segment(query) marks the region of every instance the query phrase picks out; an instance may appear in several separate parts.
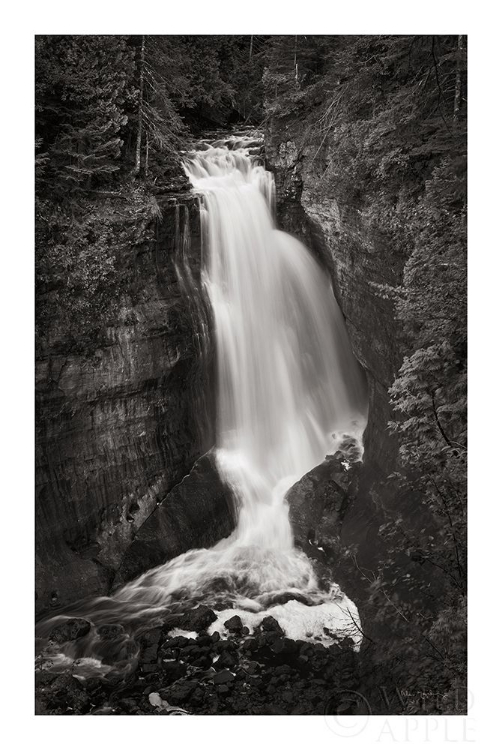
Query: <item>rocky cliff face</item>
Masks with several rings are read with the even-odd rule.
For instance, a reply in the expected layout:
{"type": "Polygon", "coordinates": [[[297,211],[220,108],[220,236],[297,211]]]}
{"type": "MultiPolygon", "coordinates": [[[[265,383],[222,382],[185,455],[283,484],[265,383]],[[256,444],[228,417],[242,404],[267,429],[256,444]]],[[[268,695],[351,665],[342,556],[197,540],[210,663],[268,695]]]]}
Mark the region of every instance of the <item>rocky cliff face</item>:
{"type": "Polygon", "coordinates": [[[125,553],[115,580],[115,584],[120,584],[132,579],[148,569],[153,568],[193,548],[211,547],[217,539],[229,536],[235,525],[235,509],[232,491],[222,480],[218,472],[213,453],[210,452],[199,459],[194,465],[190,473],[177,485],[168,494],[143,524],[125,553]]]}
{"type": "MultiPolygon", "coordinates": [[[[366,603],[371,597],[367,576],[361,574],[362,568],[376,574],[387,552],[380,535],[380,526],[383,522],[382,505],[395,514],[402,514],[409,529],[426,523],[423,507],[415,493],[400,494],[389,476],[397,467],[398,444],[387,428],[392,417],[388,391],[402,362],[404,348],[399,326],[395,319],[393,305],[379,294],[379,285],[397,285],[400,281],[405,259],[384,243],[363,209],[341,192],[334,179],[318,188],[323,171],[330,160],[336,160],[336,154],[327,147],[321,163],[315,157],[315,149],[307,145],[299,146],[304,140],[298,123],[291,118],[290,123],[282,121],[276,130],[273,121],[266,136],[266,162],[276,176],[277,199],[277,218],[280,227],[296,235],[310,247],[331,276],[335,295],[344,315],[355,354],[366,373],[369,387],[369,416],[364,438],[364,463],[346,473],[337,457],[316,468],[291,489],[288,498],[291,508],[290,514],[297,542],[311,556],[330,566],[338,583],[357,604],[364,620],[366,603]]],[[[399,560],[403,588],[409,588],[409,559],[399,560]]],[[[422,579],[431,573],[421,568],[417,574],[420,599],[430,583],[422,579]]]]}
{"type": "MultiPolygon", "coordinates": [[[[129,544],[160,501],[186,475],[195,461],[213,444],[207,396],[211,365],[205,346],[207,324],[200,295],[195,291],[200,270],[200,234],[197,202],[189,194],[179,199],[164,199],[154,241],[130,250],[135,271],[134,298],[123,298],[119,314],[108,326],[102,343],[91,355],[64,352],[64,342],[53,350],[46,348],[36,364],[37,426],[36,431],[36,588],[38,612],[60,606],[83,596],[107,592],[129,544]]],[[[197,518],[191,536],[192,547],[198,536],[197,518]]]]}
{"type": "MultiPolygon", "coordinates": [[[[396,451],[387,429],[387,422],[390,417],[388,391],[403,360],[392,304],[382,298],[378,291],[378,285],[399,283],[405,259],[393,253],[393,248],[382,244],[371,225],[365,218],[364,213],[338,193],[335,180],[318,191],[318,185],[324,165],[319,166],[315,160],[315,147],[298,147],[301,134],[289,131],[281,125],[280,133],[269,132],[266,142],[266,157],[268,166],[276,175],[278,223],[285,229],[299,236],[317,255],[321,263],[331,274],[335,295],[344,315],[355,354],[367,374],[370,391],[369,423],[365,436],[366,459],[374,464],[375,470],[381,469],[385,474],[389,473],[391,457],[396,451]]],[[[336,154],[327,152],[325,160],[336,159],[336,154]]]]}

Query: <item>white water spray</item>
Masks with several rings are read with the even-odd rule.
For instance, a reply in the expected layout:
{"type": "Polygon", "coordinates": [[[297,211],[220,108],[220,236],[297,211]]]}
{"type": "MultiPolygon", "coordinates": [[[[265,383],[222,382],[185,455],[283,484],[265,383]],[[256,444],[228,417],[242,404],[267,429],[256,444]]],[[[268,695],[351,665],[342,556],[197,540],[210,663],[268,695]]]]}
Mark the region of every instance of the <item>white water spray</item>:
{"type": "MultiPolygon", "coordinates": [[[[139,593],[158,607],[177,591],[210,603],[229,602],[251,627],[276,596],[286,593],[306,597],[309,607],[294,600],[273,607],[273,612],[288,634],[330,641],[324,628],[332,632],[351,630],[358,611],[334,584],[329,592],[320,590],[310,559],[295,547],[284,494],[292,484],[336,449],[348,434],[360,442],[366,421],[366,394],[363,376],[351,350],[343,320],[328,278],[308,251],[298,240],[275,228],[271,211],[274,195],[273,176],[249,157],[246,148],[214,147],[191,155],[185,162],[186,173],[201,198],[205,261],[204,279],[214,315],[218,369],[217,424],[217,457],[220,473],[235,492],[238,517],[235,533],[209,550],[193,550],[148,573],[122,590],[120,598],[136,599],[139,593]]],[[[229,616],[226,609],[219,618],[220,625],[229,616]]]]}
{"type": "Polygon", "coordinates": [[[356,645],[360,638],[357,608],[334,583],[329,590],[321,590],[310,559],[294,546],[285,494],[291,485],[335,450],[349,434],[360,443],[366,422],[366,394],[363,376],[353,355],[343,321],[328,278],[302,243],[275,228],[271,211],[275,188],[272,175],[251,159],[244,142],[239,148],[215,147],[188,156],[184,167],[194,188],[201,196],[205,264],[204,279],[214,316],[218,370],[217,413],[217,459],[220,473],[235,492],[238,520],[234,533],[211,549],[192,550],[147,573],[121,589],[110,599],[100,599],[101,621],[120,620],[157,613],[174,602],[204,602],[220,610],[211,630],[223,629],[223,622],[237,612],[251,629],[262,620],[265,609],[277,619],[289,637],[330,642],[337,636],[351,635],[356,645]]]}

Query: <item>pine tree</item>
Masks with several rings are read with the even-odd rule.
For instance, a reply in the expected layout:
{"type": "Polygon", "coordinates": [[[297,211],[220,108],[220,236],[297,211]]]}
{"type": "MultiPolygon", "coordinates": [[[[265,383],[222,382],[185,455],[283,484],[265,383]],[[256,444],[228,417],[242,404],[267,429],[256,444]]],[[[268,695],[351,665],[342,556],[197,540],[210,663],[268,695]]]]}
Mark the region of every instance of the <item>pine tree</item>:
{"type": "Polygon", "coordinates": [[[133,56],[125,38],[116,36],[55,36],[37,38],[37,134],[49,160],[48,175],[51,179],[51,187],[62,192],[86,189],[109,180],[112,175],[120,170],[123,144],[123,136],[128,120],[128,111],[133,99],[133,56]]]}
{"type": "Polygon", "coordinates": [[[136,69],[137,91],[136,142],[133,174],[147,177],[151,170],[150,159],[172,158],[174,150],[180,147],[181,137],[186,134],[186,129],[173,100],[182,98],[185,94],[188,83],[182,72],[183,68],[183,61],[176,43],[167,37],[155,36],[142,36],[138,44],[136,69]]]}

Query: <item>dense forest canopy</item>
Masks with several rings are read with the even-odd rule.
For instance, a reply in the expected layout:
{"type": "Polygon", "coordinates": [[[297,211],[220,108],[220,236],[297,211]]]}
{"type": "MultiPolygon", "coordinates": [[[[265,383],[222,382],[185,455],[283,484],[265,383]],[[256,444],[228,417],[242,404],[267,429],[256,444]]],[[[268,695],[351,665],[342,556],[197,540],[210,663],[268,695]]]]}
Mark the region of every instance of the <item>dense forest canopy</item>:
{"type": "MultiPolygon", "coordinates": [[[[400,437],[400,469],[393,481],[421,490],[438,524],[438,533],[405,540],[399,529],[399,519],[388,527],[395,553],[420,555],[450,581],[448,599],[436,618],[421,624],[419,612],[400,611],[420,623],[421,638],[406,645],[411,651],[423,644],[433,664],[439,662],[452,672],[452,686],[466,682],[463,662],[466,582],[466,173],[466,37],[455,36],[236,36],[43,36],[36,38],[36,204],[37,318],[39,347],[56,346],[62,330],[76,348],[91,352],[101,329],[130,284],[130,271],[121,261],[121,248],[144,240],[158,211],[156,196],[165,185],[181,180],[179,153],[198,133],[244,123],[277,129],[294,124],[319,163],[319,192],[329,196],[335,183],[345,200],[358,209],[380,237],[403,260],[404,272],[399,285],[378,289],[381,295],[393,301],[406,356],[389,394],[396,414],[389,428],[400,437]]],[[[401,606],[376,585],[375,595],[380,611],[401,606]]],[[[395,657],[406,661],[406,651],[395,657]]]]}
{"type": "Polygon", "coordinates": [[[261,77],[263,54],[259,52],[259,39],[255,38],[251,47],[249,37],[144,36],[140,37],[100,36],[45,36],[36,38],[36,135],[38,175],[45,189],[61,194],[116,184],[124,176],[133,172],[146,178],[152,173],[164,176],[176,150],[190,134],[190,129],[218,124],[224,126],[237,119],[257,121],[261,115],[261,77]]]}

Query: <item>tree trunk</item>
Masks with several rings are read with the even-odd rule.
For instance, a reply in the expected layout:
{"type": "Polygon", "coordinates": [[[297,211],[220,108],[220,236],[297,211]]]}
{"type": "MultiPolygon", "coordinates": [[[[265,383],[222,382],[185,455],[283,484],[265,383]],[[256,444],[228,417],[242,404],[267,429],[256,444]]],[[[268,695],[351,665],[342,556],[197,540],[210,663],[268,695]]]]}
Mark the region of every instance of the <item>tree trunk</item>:
{"type": "Polygon", "coordinates": [[[455,122],[457,122],[461,106],[462,80],[462,69],[463,47],[463,35],[458,36],[457,56],[456,75],[455,86],[454,109],[453,118],[455,122]]]}
{"type": "Polygon", "coordinates": [[[140,60],[140,73],[139,94],[138,117],[138,123],[135,160],[134,174],[139,175],[141,167],[141,147],[143,124],[143,104],[144,82],[144,70],[145,48],[145,37],[143,34],[142,38],[140,60]]]}
{"type": "Polygon", "coordinates": [[[148,176],[149,158],[149,138],[148,131],[145,136],[145,155],[144,172],[144,176],[146,180],[148,176]]]}

